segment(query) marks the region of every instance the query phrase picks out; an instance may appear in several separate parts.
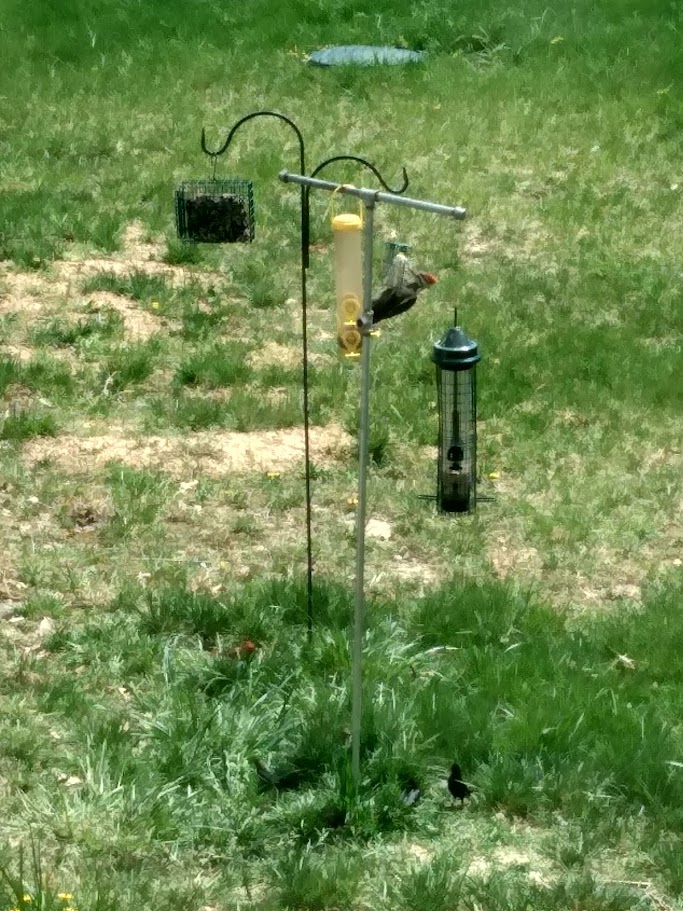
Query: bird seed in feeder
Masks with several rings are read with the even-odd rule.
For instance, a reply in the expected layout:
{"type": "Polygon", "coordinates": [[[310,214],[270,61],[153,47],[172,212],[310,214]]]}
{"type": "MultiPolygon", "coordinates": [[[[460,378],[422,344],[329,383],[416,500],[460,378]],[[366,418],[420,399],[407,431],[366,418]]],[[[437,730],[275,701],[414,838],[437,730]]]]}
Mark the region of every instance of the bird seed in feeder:
{"type": "Polygon", "coordinates": [[[243,200],[228,193],[215,196],[201,196],[194,199],[189,199],[185,202],[188,237],[198,242],[219,243],[250,242],[251,236],[248,214],[243,200]]]}
{"type": "Polygon", "coordinates": [[[202,243],[236,243],[252,241],[254,236],[254,219],[253,190],[251,182],[243,179],[186,180],[175,192],[177,232],[181,239],[202,243]]]}

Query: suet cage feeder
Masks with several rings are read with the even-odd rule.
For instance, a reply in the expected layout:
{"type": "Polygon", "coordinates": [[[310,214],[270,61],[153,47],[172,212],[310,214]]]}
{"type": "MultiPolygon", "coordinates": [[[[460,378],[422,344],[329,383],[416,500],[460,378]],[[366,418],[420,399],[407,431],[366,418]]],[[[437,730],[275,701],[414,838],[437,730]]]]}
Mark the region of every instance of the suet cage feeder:
{"type": "Polygon", "coordinates": [[[436,366],[439,424],[438,466],[437,473],[437,505],[440,513],[471,513],[476,508],[476,460],[477,440],[476,417],[476,365],[480,360],[477,343],[468,337],[457,324],[446,331],[445,336],[433,345],[432,359],[436,366]]]}
{"type": "Polygon", "coordinates": [[[184,181],[175,192],[176,223],[178,238],[197,243],[248,243],[254,240],[254,213],[253,182],[243,179],[213,179],[184,181]]]}
{"type": "Polygon", "coordinates": [[[358,327],[358,321],[363,311],[362,244],[362,234],[363,222],[361,216],[350,213],[335,215],[332,221],[334,240],[334,258],[338,346],[340,354],[344,359],[357,360],[360,356],[362,344],[362,337],[358,327]]]}

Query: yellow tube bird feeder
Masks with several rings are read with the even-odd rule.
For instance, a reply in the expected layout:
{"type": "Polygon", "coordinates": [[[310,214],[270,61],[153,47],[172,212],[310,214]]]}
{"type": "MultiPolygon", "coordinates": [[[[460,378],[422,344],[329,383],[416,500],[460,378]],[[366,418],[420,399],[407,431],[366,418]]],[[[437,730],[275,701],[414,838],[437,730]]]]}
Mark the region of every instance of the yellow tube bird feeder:
{"type": "Polygon", "coordinates": [[[334,259],[337,314],[337,336],[340,353],[345,359],[359,359],[363,339],[356,323],[363,311],[362,250],[362,218],[357,214],[346,213],[335,216],[332,220],[335,255],[334,259]]]}

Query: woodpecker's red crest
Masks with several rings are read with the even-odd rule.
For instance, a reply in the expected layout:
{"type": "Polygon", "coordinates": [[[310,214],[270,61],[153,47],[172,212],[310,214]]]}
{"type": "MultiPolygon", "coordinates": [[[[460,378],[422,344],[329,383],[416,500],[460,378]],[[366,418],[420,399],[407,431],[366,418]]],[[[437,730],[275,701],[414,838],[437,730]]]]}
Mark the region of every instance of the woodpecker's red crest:
{"type": "Polygon", "coordinates": [[[417,271],[413,269],[410,269],[410,274],[413,278],[407,284],[408,286],[420,291],[438,282],[437,278],[434,274],[427,272],[417,271]]]}

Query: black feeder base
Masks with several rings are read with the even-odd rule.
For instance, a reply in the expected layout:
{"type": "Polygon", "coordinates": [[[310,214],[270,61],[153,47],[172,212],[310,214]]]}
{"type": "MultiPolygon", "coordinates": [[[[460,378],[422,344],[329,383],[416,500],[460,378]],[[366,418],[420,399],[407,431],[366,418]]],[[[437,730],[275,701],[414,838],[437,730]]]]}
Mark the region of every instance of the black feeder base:
{"type": "Polygon", "coordinates": [[[186,180],[175,192],[177,234],[179,238],[198,243],[248,243],[254,239],[254,216],[253,185],[251,181],[236,179],[186,180]]]}
{"type": "Polygon", "coordinates": [[[442,493],[439,505],[442,512],[447,513],[468,513],[473,508],[474,504],[470,491],[468,480],[452,485],[447,481],[444,485],[444,489],[442,493]]]}

